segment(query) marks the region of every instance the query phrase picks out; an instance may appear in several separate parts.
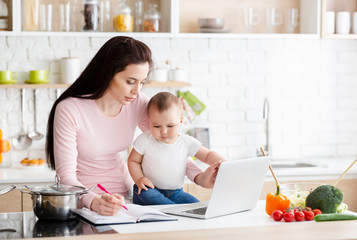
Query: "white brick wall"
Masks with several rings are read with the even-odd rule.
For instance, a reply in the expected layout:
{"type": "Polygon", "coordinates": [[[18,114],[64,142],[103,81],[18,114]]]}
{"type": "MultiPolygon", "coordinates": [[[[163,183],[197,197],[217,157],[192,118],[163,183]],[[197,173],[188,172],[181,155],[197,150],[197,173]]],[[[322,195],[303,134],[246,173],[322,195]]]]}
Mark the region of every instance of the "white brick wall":
{"type": "MultiPolygon", "coordinates": [[[[262,117],[264,97],[268,96],[270,103],[270,125],[272,152],[276,158],[347,157],[355,157],[357,153],[357,40],[287,39],[231,39],[139,38],[151,47],[156,66],[164,66],[166,60],[170,60],[173,67],[184,67],[189,73],[188,80],[194,87],[181,90],[189,90],[207,105],[207,110],[195,121],[195,126],[210,126],[211,148],[229,158],[241,158],[254,156],[258,147],[265,144],[265,125],[262,117]]],[[[19,72],[19,82],[27,80],[28,70],[42,68],[52,70],[52,82],[60,82],[60,57],[80,56],[83,68],[107,39],[102,37],[95,38],[79,37],[0,37],[0,69],[9,69],[19,72]]],[[[6,139],[20,131],[20,97],[18,89],[0,89],[0,123],[6,139]]],[[[37,114],[38,130],[45,134],[48,114],[56,97],[55,89],[39,89],[37,114]]],[[[27,151],[19,151],[15,149],[3,155],[5,161],[15,166],[23,157],[45,157],[44,150],[45,139],[34,142],[27,151]]],[[[33,130],[33,102],[32,91],[27,89],[25,113],[26,119],[25,130],[33,130]]],[[[150,96],[159,91],[170,91],[175,93],[176,89],[145,88],[144,92],[150,96]]]]}

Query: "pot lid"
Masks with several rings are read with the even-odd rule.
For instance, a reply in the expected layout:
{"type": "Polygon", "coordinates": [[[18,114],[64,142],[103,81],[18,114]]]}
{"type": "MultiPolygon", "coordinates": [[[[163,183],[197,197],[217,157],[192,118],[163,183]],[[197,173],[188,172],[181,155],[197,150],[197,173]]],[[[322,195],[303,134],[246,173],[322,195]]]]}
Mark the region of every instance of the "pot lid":
{"type": "Polygon", "coordinates": [[[55,178],[56,182],[56,183],[52,185],[42,186],[35,187],[33,188],[28,188],[32,191],[30,192],[48,195],[70,195],[80,193],[84,193],[86,190],[86,188],[81,186],[66,185],[60,184],[59,176],[57,174],[55,178]]]}

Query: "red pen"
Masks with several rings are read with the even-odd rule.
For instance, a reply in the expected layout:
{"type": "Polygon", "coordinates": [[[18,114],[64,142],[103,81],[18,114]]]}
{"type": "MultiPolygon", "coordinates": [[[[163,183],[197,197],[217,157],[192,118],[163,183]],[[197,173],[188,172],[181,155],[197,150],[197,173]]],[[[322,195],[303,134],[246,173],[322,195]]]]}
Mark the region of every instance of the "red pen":
{"type": "MultiPolygon", "coordinates": [[[[110,195],[113,196],[113,195],[100,184],[98,182],[97,187],[110,195]]],[[[127,210],[128,210],[126,206],[122,205],[123,208],[127,210]]]]}

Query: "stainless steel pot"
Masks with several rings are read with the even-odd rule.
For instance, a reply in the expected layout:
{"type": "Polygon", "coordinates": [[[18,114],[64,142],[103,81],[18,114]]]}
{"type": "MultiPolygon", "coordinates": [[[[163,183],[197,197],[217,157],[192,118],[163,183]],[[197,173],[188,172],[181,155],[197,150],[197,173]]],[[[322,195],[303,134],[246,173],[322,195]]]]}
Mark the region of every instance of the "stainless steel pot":
{"type": "Polygon", "coordinates": [[[21,188],[19,188],[21,192],[29,194],[32,196],[33,204],[33,210],[35,214],[40,220],[44,220],[65,221],[73,219],[76,217],[74,210],[78,209],[83,208],[83,201],[82,196],[95,188],[87,189],[81,186],[61,185],[58,176],[56,176],[56,184],[47,186],[40,186],[32,188],[28,187],[25,185],[21,188]]]}

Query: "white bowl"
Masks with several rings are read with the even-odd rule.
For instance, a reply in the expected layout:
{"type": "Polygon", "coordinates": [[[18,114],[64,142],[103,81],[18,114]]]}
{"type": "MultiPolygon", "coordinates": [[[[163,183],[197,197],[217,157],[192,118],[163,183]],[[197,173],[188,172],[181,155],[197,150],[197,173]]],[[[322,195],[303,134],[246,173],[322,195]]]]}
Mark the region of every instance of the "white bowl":
{"type": "Polygon", "coordinates": [[[222,18],[199,18],[198,20],[198,24],[200,28],[207,28],[222,29],[224,26],[224,19],[222,18]]]}

